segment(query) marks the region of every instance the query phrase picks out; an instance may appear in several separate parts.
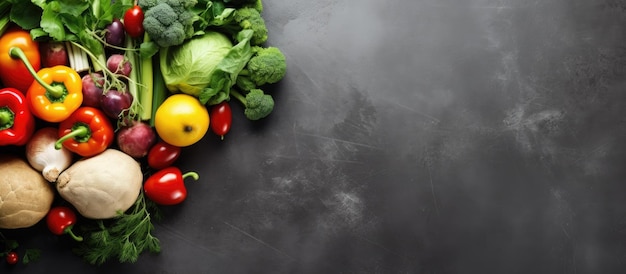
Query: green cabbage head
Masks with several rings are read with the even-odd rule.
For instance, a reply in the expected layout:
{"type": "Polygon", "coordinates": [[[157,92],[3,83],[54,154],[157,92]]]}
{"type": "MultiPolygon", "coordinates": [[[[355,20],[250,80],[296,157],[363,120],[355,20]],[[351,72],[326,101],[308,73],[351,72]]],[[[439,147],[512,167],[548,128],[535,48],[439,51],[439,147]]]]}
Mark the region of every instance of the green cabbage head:
{"type": "Polygon", "coordinates": [[[176,93],[182,92],[194,96],[198,97],[201,91],[209,85],[213,74],[219,64],[233,47],[231,40],[225,35],[219,32],[208,31],[204,34],[193,38],[180,45],[161,49],[159,55],[161,69],[164,81],[169,91],[176,93]]]}

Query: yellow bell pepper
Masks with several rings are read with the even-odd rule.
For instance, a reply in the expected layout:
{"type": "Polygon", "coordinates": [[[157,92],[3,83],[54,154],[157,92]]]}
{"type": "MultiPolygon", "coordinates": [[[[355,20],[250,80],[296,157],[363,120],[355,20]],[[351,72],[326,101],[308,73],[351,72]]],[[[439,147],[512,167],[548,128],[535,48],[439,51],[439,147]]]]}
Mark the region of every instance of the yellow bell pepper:
{"type": "Polygon", "coordinates": [[[83,100],[82,87],[82,80],[79,74],[70,67],[60,65],[49,68],[44,68],[36,72],[32,65],[21,48],[17,47],[13,47],[9,49],[9,55],[13,58],[21,60],[34,78],[35,79],[30,86],[26,94],[27,101],[30,103],[31,111],[33,115],[47,122],[60,122],[66,119],[77,109],[81,106],[83,100]]]}
{"type": "Polygon", "coordinates": [[[42,80],[57,90],[48,90],[37,82],[33,82],[27,93],[32,109],[33,114],[43,120],[50,122],[60,122],[66,119],[77,109],[81,106],[83,99],[81,78],[77,72],[70,68],[65,66],[54,66],[54,67],[41,69],[37,74],[42,80]]]}

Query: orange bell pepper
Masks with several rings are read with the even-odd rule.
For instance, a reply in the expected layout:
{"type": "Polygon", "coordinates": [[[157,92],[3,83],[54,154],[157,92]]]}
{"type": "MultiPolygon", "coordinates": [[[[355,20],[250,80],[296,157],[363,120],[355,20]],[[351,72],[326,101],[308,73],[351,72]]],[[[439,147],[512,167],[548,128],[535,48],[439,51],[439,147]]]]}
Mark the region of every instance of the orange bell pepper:
{"type": "Polygon", "coordinates": [[[0,36],[0,72],[0,79],[6,87],[13,87],[25,94],[30,86],[34,79],[23,62],[12,57],[9,52],[12,47],[19,47],[24,53],[32,67],[36,70],[39,70],[41,65],[41,58],[37,42],[33,40],[28,31],[16,27],[12,27],[0,36]]]}
{"type": "Polygon", "coordinates": [[[83,157],[90,157],[99,154],[108,148],[112,143],[114,139],[114,129],[108,117],[103,112],[96,108],[90,107],[81,107],[74,112],[70,117],[59,124],[58,135],[60,137],[55,144],[56,149],[63,147],[83,157]]]}
{"type": "Polygon", "coordinates": [[[66,119],[77,109],[81,106],[83,100],[82,87],[82,80],[79,74],[71,68],[66,66],[60,65],[49,68],[44,68],[36,72],[29,62],[21,48],[17,47],[13,47],[8,51],[12,57],[21,59],[35,79],[28,89],[26,96],[31,108],[33,115],[47,122],[60,122],[66,119]]]}

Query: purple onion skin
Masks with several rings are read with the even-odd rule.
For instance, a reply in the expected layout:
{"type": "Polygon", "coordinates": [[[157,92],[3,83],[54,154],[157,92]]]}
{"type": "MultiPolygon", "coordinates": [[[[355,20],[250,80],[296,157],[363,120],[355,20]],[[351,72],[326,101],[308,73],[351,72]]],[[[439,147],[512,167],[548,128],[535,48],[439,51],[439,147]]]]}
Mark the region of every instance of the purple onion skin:
{"type": "Polygon", "coordinates": [[[118,19],[114,19],[111,24],[109,24],[106,28],[105,37],[104,35],[105,42],[109,45],[118,47],[122,47],[125,37],[125,33],[123,23],[118,19]]]}

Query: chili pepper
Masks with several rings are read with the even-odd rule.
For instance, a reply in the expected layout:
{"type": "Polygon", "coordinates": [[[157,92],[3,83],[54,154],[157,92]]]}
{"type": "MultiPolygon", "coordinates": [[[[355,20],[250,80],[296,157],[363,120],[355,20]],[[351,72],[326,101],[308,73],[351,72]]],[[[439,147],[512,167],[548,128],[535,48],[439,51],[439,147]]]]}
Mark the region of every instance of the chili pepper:
{"type": "Polygon", "coordinates": [[[11,145],[16,145],[20,146],[26,144],[34,132],[35,126],[35,120],[29,109],[25,96],[18,90],[13,88],[12,88],[0,89],[0,146],[11,145]]]}
{"type": "Polygon", "coordinates": [[[43,68],[37,72],[29,62],[24,52],[18,47],[13,47],[8,51],[11,57],[21,59],[24,64],[37,82],[32,82],[26,93],[26,97],[30,104],[32,113],[37,117],[49,122],[60,122],[68,118],[70,114],[81,106],[83,100],[82,87],[82,81],[81,77],[76,71],[69,67],[60,65],[49,68],[43,68]]]}
{"type": "Polygon", "coordinates": [[[29,73],[28,69],[23,62],[12,57],[9,53],[10,49],[16,47],[20,48],[24,53],[34,70],[39,70],[41,66],[41,58],[37,42],[33,40],[28,31],[21,29],[17,27],[13,27],[6,31],[0,38],[0,72],[0,79],[6,87],[13,87],[25,94],[32,83],[34,79],[31,73],[29,73]]]}
{"type": "Polygon", "coordinates": [[[186,199],[187,191],[184,183],[184,179],[191,176],[194,180],[198,180],[199,176],[196,172],[188,172],[183,175],[179,168],[171,166],[166,168],[165,168],[158,171],[149,177],[144,184],[144,192],[149,199],[158,204],[163,205],[174,205],[179,203],[186,199]]]}
{"type": "Polygon", "coordinates": [[[72,229],[77,219],[75,212],[71,208],[64,206],[57,206],[50,209],[46,216],[46,221],[48,228],[53,234],[58,235],[69,234],[75,241],[81,241],[84,239],[82,237],[75,234],[72,229]]]}
{"type": "Polygon", "coordinates": [[[114,139],[114,129],[109,119],[103,112],[96,108],[90,107],[82,107],[71,113],[70,117],[60,123],[59,128],[58,135],[61,136],[54,146],[59,150],[62,146],[75,153],[84,157],[88,157],[96,155],[107,149],[114,139]]]}

